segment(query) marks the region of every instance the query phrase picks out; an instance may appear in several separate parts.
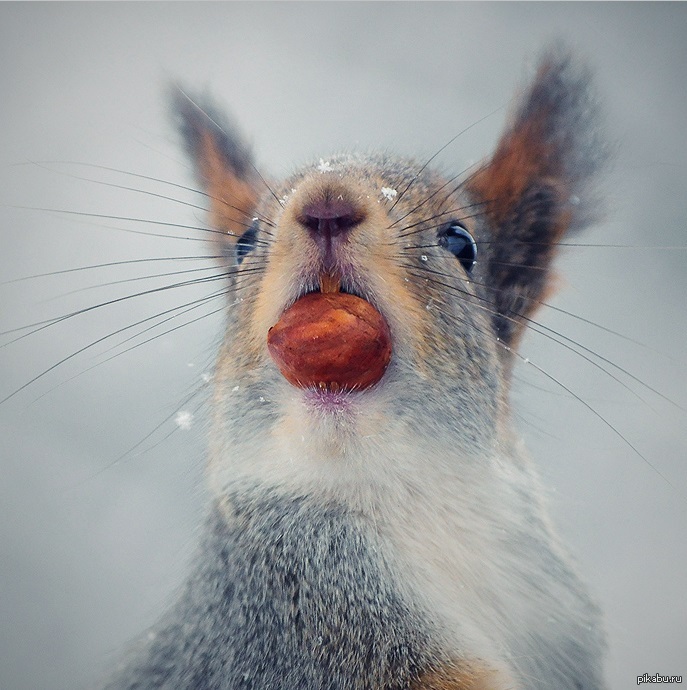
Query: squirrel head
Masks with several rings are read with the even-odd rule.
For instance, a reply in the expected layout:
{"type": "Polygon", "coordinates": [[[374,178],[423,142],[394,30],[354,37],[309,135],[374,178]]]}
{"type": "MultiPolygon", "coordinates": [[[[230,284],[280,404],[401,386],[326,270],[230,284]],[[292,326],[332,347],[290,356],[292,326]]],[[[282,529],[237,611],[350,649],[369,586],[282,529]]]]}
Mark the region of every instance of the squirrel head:
{"type": "Polygon", "coordinates": [[[595,211],[589,183],[605,157],[598,133],[597,108],[589,87],[589,75],[558,47],[543,55],[534,79],[517,100],[508,124],[492,156],[475,169],[448,180],[424,163],[381,155],[341,155],[317,161],[281,183],[267,182],[256,170],[249,149],[236,129],[209,104],[199,105],[181,92],[174,99],[188,153],[210,205],[210,222],[227,265],[228,329],[216,371],[217,425],[233,443],[255,445],[256,430],[273,438],[301,438],[315,444],[317,453],[341,454],[359,446],[362,438],[383,444],[391,437],[430,442],[443,438],[459,454],[478,457],[492,452],[508,434],[508,393],[515,354],[525,327],[553,285],[552,263],[563,237],[589,223],[595,211]],[[268,333],[290,307],[308,294],[322,291],[347,293],[366,301],[388,324],[392,355],[379,380],[368,388],[294,386],[281,374],[267,347],[268,333]]]}

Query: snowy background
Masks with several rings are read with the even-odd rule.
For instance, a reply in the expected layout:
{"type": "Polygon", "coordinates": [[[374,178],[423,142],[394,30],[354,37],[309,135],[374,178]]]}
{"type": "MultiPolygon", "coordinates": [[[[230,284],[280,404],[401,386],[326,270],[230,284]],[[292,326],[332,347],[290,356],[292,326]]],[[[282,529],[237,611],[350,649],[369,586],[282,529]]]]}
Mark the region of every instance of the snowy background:
{"type": "MultiPolygon", "coordinates": [[[[603,186],[609,209],[607,220],[579,241],[617,246],[568,249],[559,264],[562,277],[556,306],[626,335],[639,345],[552,310],[539,313],[542,322],[623,367],[686,409],[687,179],[687,6],[683,4],[181,4],[168,4],[0,4],[0,238],[0,330],[4,332],[155,287],[213,274],[211,263],[200,259],[134,263],[12,282],[16,278],[84,266],[137,259],[204,256],[208,251],[199,232],[121,218],[202,225],[202,212],[164,197],[200,204],[203,200],[176,187],[92,166],[104,166],[185,185],[193,183],[166,111],[165,86],[172,80],[216,94],[252,140],[261,170],[281,176],[303,161],[341,149],[386,148],[427,158],[463,128],[509,102],[543,44],[561,36],[592,65],[618,155],[603,186]],[[110,218],[21,209],[16,206],[64,210],[110,218]]],[[[204,512],[205,378],[221,335],[221,315],[210,315],[134,349],[130,346],[217,309],[215,301],[127,341],[154,322],[116,333],[120,329],[210,293],[215,283],[109,304],[31,334],[0,349],[0,399],[61,360],[78,352],[0,406],[0,689],[5,690],[72,690],[90,687],[117,658],[125,642],[153,621],[183,578],[204,512]],[[195,414],[190,431],[178,428],[173,419],[180,409],[195,414]]],[[[524,342],[524,353],[575,391],[645,456],[646,462],[586,407],[533,370],[520,367],[517,397],[521,428],[551,492],[554,516],[606,614],[610,643],[607,670],[611,689],[630,688],[640,673],[687,674],[687,417],[671,403],[625,379],[644,401],[559,344],[533,334],[524,342]]],[[[449,147],[439,159],[453,173],[490,152],[507,112],[500,110],[449,147]]],[[[4,333],[0,345],[30,331],[4,333]]]]}

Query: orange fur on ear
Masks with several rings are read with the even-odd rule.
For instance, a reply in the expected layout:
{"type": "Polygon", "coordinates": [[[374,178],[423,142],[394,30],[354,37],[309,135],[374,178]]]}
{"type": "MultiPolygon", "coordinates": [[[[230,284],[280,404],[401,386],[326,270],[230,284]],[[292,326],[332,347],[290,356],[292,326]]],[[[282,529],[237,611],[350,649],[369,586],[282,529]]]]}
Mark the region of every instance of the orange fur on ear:
{"type": "Polygon", "coordinates": [[[553,47],[546,53],[529,88],[524,92],[492,157],[468,182],[469,189],[487,205],[486,211],[497,224],[507,221],[521,198],[533,187],[546,186],[557,191],[559,211],[569,210],[569,200],[575,196],[586,202],[584,209],[578,208],[568,216],[551,218],[550,222],[562,234],[569,226],[582,227],[595,218],[597,209],[588,192],[589,182],[605,163],[609,152],[599,125],[599,109],[593,91],[589,88],[590,76],[588,70],[576,64],[569,54],[560,48],[553,47]]]}
{"type": "MultiPolygon", "coordinates": [[[[526,191],[533,183],[542,181],[542,177],[547,177],[555,171],[549,170],[552,146],[541,138],[541,121],[546,115],[541,113],[535,120],[524,122],[521,126],[506,133],[501,140],[495,153],[490,161],[472,177],[469,183],[470,190],[480,198],[486,201],[485,210],[495,223],[502,223],[506,221],[526,191]]],[[[557,177],[554,173],[551,177],[551,182],[557,177]]]]}
{"type": "Polygon", "coordinates": [[[598,109],[593,92],[589,87],[590,74],[563,50],[554,48],[546,54],[530,86],[522,95],[492,157],[468,180],[466,186],[476,200],[484,204],[485,230],[488,236],[484,257],[495,313],[493,321],[498,336],[512,347],[517,346],[527,321],[551,289],[552,263],[561,240],[569,233],[584,227],[594,220],[598,212],[594,197],[590,193],[590,183],[605,161],[607,152],[598,123],[598,109]]]}
{"type": "Polygon", "coordinates": [[[243,179],[228,165],[218,146],[216,138],[207,130],[201,134],[197,149],[198,157],[196,162],[200,175],[205,182],[211,204],[210,215],[213,227],[225,233],[231,238],[238,239],[251,224],[258,198],[254,178],[243,179]]]}
{"type": "MultiPolygon", "coordinates": [[[[552,139],[552,123],[557,120],[556,103],[542,97],[538,92],[546,88],[546,82],[556,67],[549,60],[540,67],[523,104],[515,116],[511,125],[502,136],[490,161],[472,177],[468,184],[471,191],[486,202],[486,211],[495,223],[502,223],[508,219],[520,200],[533,184],[547,184],[560,191],[560,198],[565,198],[569,192],[565,187],[563,160],[566,152],[560,149],[562,142],[560,138],[552,139]]],[[[565,226],[560,229],[561,234],[566,230],[565,226]]]]}
{"type": "Polygon", "coordinates": [[[233,245],[251,225],[257,204],[260,179],[254,167],[250,147],[246,144],[237,127],[220,114],[208,98],[196,100],[179,87],[174,87],[171,93],[171,102],[178,126],[190,159],[194,165],[196,176],[210,201],[210,221],[214,229],[224,235],[221,240],[233,245]]]}

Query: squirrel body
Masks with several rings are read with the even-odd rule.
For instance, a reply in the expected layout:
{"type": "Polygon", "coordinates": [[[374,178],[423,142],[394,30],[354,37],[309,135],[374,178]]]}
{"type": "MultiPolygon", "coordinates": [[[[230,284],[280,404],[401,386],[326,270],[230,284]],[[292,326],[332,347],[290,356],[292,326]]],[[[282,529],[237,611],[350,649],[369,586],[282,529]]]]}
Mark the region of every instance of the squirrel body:
{"type": "Polygon", "coordinates": [[[598,612],[548,521],[538,478],[513,427],[508,397],[517,348],[529,318],[551,287],[551,262],[561,238],[591,221],[590,183],[603,158],[587,74],[560,49],[547,52],[491,159],[459,180],[447,180],[422,163],[382,155],[334,157],[306,167],[277,187],[259,178],[242,138],[210,109],[180,95],[176,104],[186,145],[211,204],[210,218],[228,265],[227,330],[214,377],[213,422],[208,475],[214,503],[193,572],[178,602],[143,640],[109,688],[368,690],[597,690],[604,687],[601,668],[604,646],[598,612]],[[363,298],[384,316],[392,336],[392,357],[380,381],[365,390],[295,386],[284,378],[267,351],[266,335],[287,308],[331,281],[341,291],[363,298]]]}

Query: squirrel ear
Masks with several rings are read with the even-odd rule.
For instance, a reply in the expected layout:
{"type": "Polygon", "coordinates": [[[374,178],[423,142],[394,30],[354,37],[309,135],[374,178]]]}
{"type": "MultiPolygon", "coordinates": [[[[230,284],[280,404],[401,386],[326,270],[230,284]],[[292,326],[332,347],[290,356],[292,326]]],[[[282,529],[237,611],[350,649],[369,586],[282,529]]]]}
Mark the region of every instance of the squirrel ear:
{"type": "Polygon", "coordinates": [[[172,93],[172,105],[187,152],[194,166],[197,178],[209,197],[210,205],[210,220],[213,228],[226,234],[226,241],[233,245],[250,226],[258,200],[258,176],[255,170],[250,149],[234,127],[227,122],[206,98],[200,105],[177,86],[172,93]]]}
{"type": "Polygon", "coordinates": [[[563,49],[556,47],[548,51],[542,58],[535,78],[523,96],[491,159],[474,174],[467,184],[471,194],[483,203],[492,238],[487,248],[488,280],[497,313],[494,317],[496,332],[505,342],[515,345],[527,319],[552,287],[551,264],[557,245],[566,233],[583,227],[595,218],[597,205],[589,190],[593,176],[606,159],[606,148],[599,135],[598,108],[589,86],[590,76],[588,71],[576,65],[563,49]]]}

